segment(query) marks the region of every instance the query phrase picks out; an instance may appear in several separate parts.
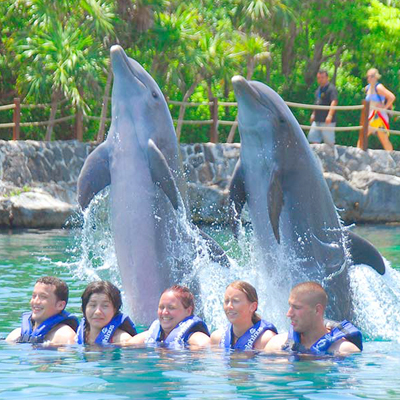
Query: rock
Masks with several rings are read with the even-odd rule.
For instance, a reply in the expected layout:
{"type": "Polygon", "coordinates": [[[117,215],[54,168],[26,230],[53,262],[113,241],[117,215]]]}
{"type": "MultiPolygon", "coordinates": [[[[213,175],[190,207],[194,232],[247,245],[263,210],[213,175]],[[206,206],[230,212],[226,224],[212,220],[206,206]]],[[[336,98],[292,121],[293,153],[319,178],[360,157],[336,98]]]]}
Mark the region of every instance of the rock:
{"type": "Polygon", "coordinates": [[[33,192],[23,193],[6,198],[0,199],[0,223],[2,227],[25,228],[58,228],[63,226],[68,218],[75,212],[75,207],[67,203],[61,201],[44,192],[33,192]]]}
{"type": "MultiPolygon", "coordinates": [[[[76,183],[83,164],[87,156],[96,148],[96,144],[73,141],[38,142],[34,141],[0,141],[0,226],[59,228],[78,209],[76,199],[76,183]]],[[[400,152],[369,149],[366,153],[358,148],[320,144],[311,146],[319,161],[335,204],[342,219],[347,222],[389,222],[400,221],[400,152]]],[[[194,221],[204,223],[227,222],[228,192],[229,183],[240,152],[240,144],[198,144],[181,144],[183,165],[188,185],[189,201],[194,221]]],[[[245,208],[242,219],[247,220],[245,208]]]]}

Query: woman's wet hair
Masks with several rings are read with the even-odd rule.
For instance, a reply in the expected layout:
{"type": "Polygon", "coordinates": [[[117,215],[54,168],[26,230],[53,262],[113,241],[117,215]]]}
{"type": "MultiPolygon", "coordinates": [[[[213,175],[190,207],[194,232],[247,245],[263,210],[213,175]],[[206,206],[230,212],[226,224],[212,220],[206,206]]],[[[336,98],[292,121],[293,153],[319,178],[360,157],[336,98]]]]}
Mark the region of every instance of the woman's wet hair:
{"type": "MultiPolygon", "coordinates": [[[[246,296],[249,302],[254,303],[252,302],[257,302],[257,306],[258,304],[258,297],[256,289],[250,284],[247,282],[239,280],[236,280],[227,286],[228,289],[230,287],[236,289],[244,293],[246,296]]],[[[252,318],[252,320],[253,324],[254,324],[261,320],[261,316],[254,312],[252,318]]]]}
{"type": "Polygon", "coordinates": [[[86,318],[86,308],[92,294],[103,294],[107,295],[113,305],[115,309],[116,313],[119,312],[122,305],[122,299],[120,290],[114,285],[108,281],[96,281],[88,284],[81,297],[82,301],[82,312],[84,317],[86,318]]]}
{"type": "Polygon", "coordinates": [[[192,306],[192,310],[191,315],[195,314],[194,313],[195,305],[194,300],[194,296],[188,288],[184,286],[179,285],[175,285],[163,291],[162,295],[165,293],[169,292],[173,292],[176,297],[180,300],[184,308],[187,309],[192,306]]]}

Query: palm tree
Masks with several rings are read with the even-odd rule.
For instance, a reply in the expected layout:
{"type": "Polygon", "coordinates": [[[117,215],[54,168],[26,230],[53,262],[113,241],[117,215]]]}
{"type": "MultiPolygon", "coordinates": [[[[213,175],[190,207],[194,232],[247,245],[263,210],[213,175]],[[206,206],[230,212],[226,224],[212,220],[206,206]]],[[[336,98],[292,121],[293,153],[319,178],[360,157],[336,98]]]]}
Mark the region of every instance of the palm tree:
{"type": "MultiPolygon", "coordinates": [[[[19,91],[42,102],[51,97],[50,120],[54,119],[58,104],[61,99],[65,98],[80,111],[85,112],[88,108],[87,97],[94,94],[105,68],[108,52],[104,47],[105,38],[113,34],[112,21],[113,16],[111,6],[104,1],[88,0],[81,0],[78,7],[73,7],[76,3],[71,0],[62,0],[55,2],[48,0],[33,0],[23,2],[19,5],[26,14],[28,22],[25,30],[16,34],[16,39],[12,48],[16,53],[21,72],[17,81],[19,91]],[[85,92],[86,99],[82,98],[85,92]]],[[[46,134],[46,141],[51,139],[52,126],[50,122],[46,134]]]]}

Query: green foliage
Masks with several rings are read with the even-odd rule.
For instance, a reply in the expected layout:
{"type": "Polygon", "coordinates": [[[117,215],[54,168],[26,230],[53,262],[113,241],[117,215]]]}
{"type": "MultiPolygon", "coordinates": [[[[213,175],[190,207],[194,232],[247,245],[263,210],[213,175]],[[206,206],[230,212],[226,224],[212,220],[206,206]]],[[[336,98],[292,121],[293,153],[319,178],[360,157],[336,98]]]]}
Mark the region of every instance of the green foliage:
{"type": "Polygon", "coordinates": [[[21,195],[22,193],[26,193],[31,191],[32,189],[28,186],[25,185],[22,189],[17,189],[13,190],[8,193],[4,194],[4,196],[2,197],[8,198],[21,195]]]}
{"type": "MultiPolygon", "coordinates": [[[[190,0],[184,2],[173,0],[5,0],[0,3],[0,104],[11,104],[14,97],[20,97],[23,103],[48,103],[65,99],[55,118],[73,115],[80,109],[88,115],[99,116],[107,78],[110,45],[119,42],[129,55],[139,61],[153,76],[169,99],[182,101],[185,97],[194,102],[207,102],[216,97],[221,101],[235,101],[230,78],[238,74],[267,83],[288,101],[312,104],[316,87],[315,74],[322,67],[327,69],[339,92],[339,105],[359,105],[364,98],[365,74],[370,67],[377,67],[382,75],[382,83],[394,93],[399,93],[400,79],[397,66],[400,54],[400,10],[398,1],[361,0],[355,1],[339,0],[190,0]]],[[[195,142],[208,141],[210,125],[183,125],[181,142],[195,142]]],[[[22,109],[22,122],[47,120],[50,112],[50,107],[42,109],[22,109]]],[[[73,120],[54,125],[54,136],[59,139],[70,139],[75,137],[73,120]]],[[[211,119],[210,106],[186,108],[184,119],[189,120],[211,119]]],[[[359,112],[346,112],[338,111],[338,126],[359,125],[359,112]]],[[[95,140],[99,121],[84,119],[84,140],[95,140]]],[[[46,127],[24,128],[21,133],[24,139],[44,139],[46,127]]],[[[337,132],[337,143],[355,146],[359,132],[337,132]]],[[[218,113],[221,120],[234,120],[238,109],[219,106],[218,113]]],[[[292,108],[293,112],[301,124],[309,124],[310,110],[292,108]]],[[[0,123],[12,121],[12,111],[0,111],[0,123]]],[[[226,140],[231,127],[219,125],[220,141],[226,140]]],[[[0,138],[11,139],[11,129],[0,129],[0,138]]],[[[391,139],[396,149],[400,149],[400,136],[391,135],[391,139]]],[[[170,106],[172,117],[178,119],[179,106],[170,106]]],[[[392,129],[400,130],[400,118],[391,124],[392,129]]],[[[371,137],[370,147],[381,147],[379,142],[371,137]]],[[[400,109],[399,98],[394,108],[400,109]]]]}

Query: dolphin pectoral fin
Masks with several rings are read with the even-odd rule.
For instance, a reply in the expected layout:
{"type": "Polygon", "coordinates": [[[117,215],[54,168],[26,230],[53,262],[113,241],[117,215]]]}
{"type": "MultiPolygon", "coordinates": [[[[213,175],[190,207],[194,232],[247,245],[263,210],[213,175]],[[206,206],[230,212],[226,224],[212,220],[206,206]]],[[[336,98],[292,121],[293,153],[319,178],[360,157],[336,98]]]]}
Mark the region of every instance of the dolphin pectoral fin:
{"type": "Polygon", "coordinates": [[[174,209],[177,210],[179,205],[178,197],[179,199],[178,190],[176,184],[167,162],[164,156],[152,139],[149,139],[148,144],[148,158],[150,167],[150,171],[153,182],[159,186],[163,191],[166,195],[170,201],[174,209]]]}
{"type": "Polygon", "coordinates": [[[272,175],[268,192],[268,212],[274,235],[279,245],[280,244],[279,223],[279,219],[283,206],[284,202],[282,184],[281,185],[280,174],[275,170],[272,175]]]}
{"type": "Polygon", "coordinates": [[[230,225],[235,237],[237,237],[239,232],[240,224],[240,216],[243,208],[246,202],[246,194],[243,171],[241,165],[240,158],[235,167],[231,180],[229,188],[229,201],[231,205],[228,212],[229,214],[229,221],[230,225]]]}
{"type": "Polygon", "coordinates": [[[385,275],[385,266],[384,261],[381,255],[377,249],[368,241],[362,238],[358,235],[353,232],[349,231],[348,233],[349,243],[349,248],[352,259],[354,264],[363,264],[367,265],[371,267],[381,275],[385,275]]]}
{"type": "Polygon", "coordinates": [[[109,168],[109,157],[107,144],[103,143],[96,148],[87,158],[85,162],[78,178],[77,188],[78,202],[83,210],[87,207],[94,196],[111,183],[111,178],[109,168]]]}
{"type": "Polygon", "coordinates": [[[230,267],[230,263],[225,251],[221,248],[217,242],[207,234],[200,229],[198,229],[199,233],[203,238],[206,242],[208,249],[209,247],[210,253],[210,257],[212,261],[217,263],[225,267],[230,267]]]}

